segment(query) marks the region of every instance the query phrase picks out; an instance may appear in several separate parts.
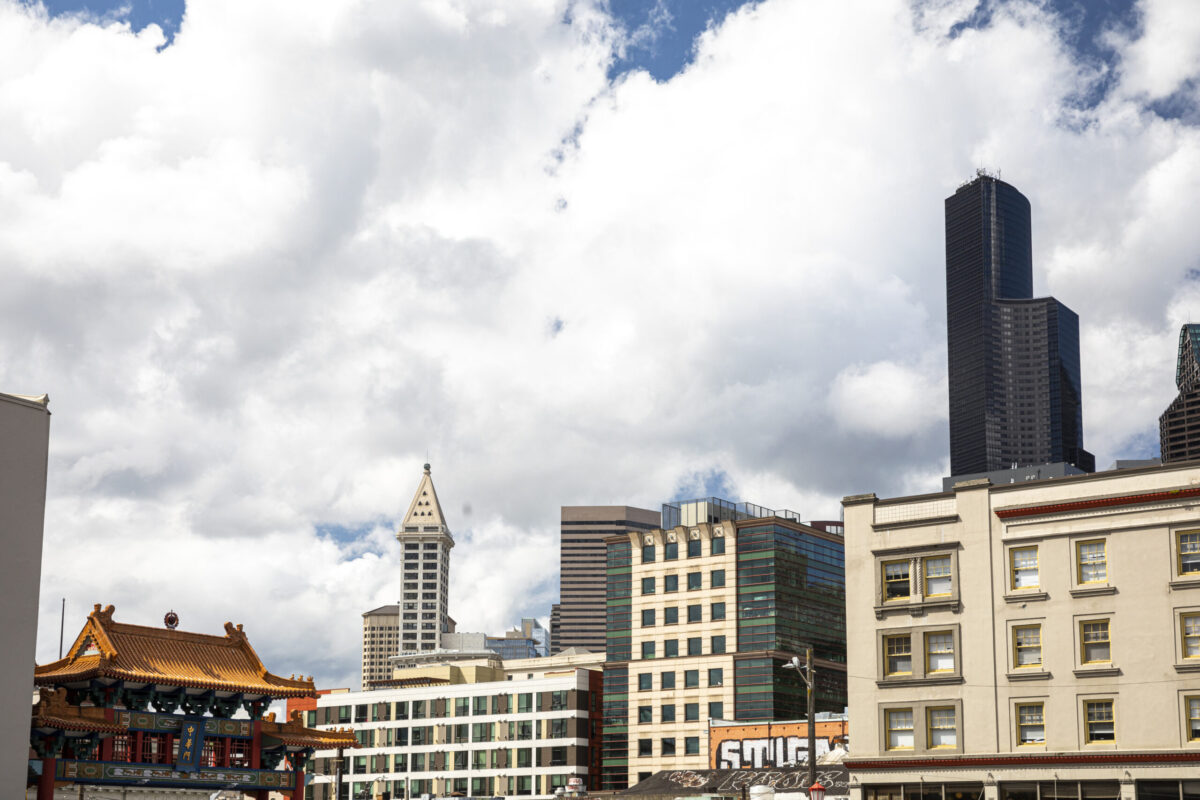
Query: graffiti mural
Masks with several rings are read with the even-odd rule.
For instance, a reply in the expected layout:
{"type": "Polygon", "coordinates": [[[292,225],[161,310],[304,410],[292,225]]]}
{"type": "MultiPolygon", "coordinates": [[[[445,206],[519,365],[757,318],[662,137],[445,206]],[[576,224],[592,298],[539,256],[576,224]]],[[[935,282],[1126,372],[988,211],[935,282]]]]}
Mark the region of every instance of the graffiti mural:
{"type": "MultiPolygon", "coordinates": [[[[808,758],[807,739],[796,736],[776,736],[769,739],[764,738],[726,739],[718,744],[715,768],[722,769],[734,769],[743,768],[758,769],[806,764],[808,758]]],[[[830,751],[830,739],[817,737],[815,744],[818,759],[830,751]]]]}

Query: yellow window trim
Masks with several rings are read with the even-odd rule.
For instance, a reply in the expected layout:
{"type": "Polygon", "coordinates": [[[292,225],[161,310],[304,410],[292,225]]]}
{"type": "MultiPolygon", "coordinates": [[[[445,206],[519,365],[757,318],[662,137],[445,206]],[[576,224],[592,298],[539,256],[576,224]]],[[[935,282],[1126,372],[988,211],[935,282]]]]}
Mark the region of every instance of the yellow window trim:
{"type": "MultiPolygon", "coordinates": [[[[896,560],[884,561],[880,563],[880,572],[882,595],[883,602],[910,602],[912,595],[912,580],[911,559],[900,559],[896,560]],[[905,578],[905,582],[907,583],[908,593],[902,596],[892,598],[888,596],[888,591],[889,581],[887,575],[887,566],[901,564],[908,566],[908,572],[905,578]]],[[[901,583],[898,579],[895,583],[901,583]]]]}
{"type": "Polygon", "coordinates": [[[956,742],[954,745],[932,745],[927,748],[931,750],[938,749],[958,749],[957,734],[958,716],[954,706],[939,706],[926,708],[926,726],[927,742],[933,742],[933,730],[954,730],[956,742]],[[954,716],[955,725],[951,728],[941,728],[935,729],[932,724],[933,712],[938,711],[951,711],[954,716]]]}
{"type": "Polygon", "coordinates": [[[1200,620],[1200,613],[1188,613],[1186,614],[1181,614],[1179,626],[1181,639],[1181,654],[1184,659],[1200,659],[1200,653],[1189,656],[1187,652],[1187,641],[1188,637],[1187,630],[1187,624],[1188,620],[1200,620]]]}
{"type": "Polygon", "coordinates": [[[1081,585],[1092,584],[1108,584],[1107,555],[1106,539],[1093,539],[1095,540],[1080,541],[1076,542],[1075,552],[1076,560],[1076,582],[1081,585]],[[1093,545],[1098,543],[1102,548],[1105,577],[1099,580],[1084,581],[1082,577],[1083,566],[1082,555],[1082,548],[1087,545],[1093,545]]]}
{"type": "Polygon", "coordinates": [[[884,656],[884,672],[885,676],[903,676],[912,674],[911,664],[912,662],[912,655],[911,634],[899,634],[895,635],[885,635],[883,644],[884,656]],[[907,655],[910,661],[910,669],[907,671],[891,671],[889,668],[892,655],[902,656],[907,655]],[[908,649],[907,653],[900,652],[894,653],[889,652],[888,647],[889,643],[894,640],[908,640],[908,649]]]}
{"type": "Polygon", "coordinates": [[[1114,744],[1116,741],[1116,724],[1115,701],[1110,699],[1104,700],[1084,701],[1083,709],[1085,740],[1087,744],[1097,743],[1106,744],[1114,744]],[[1113,739],[1092,740],[1091,731],[1088,718],[1088,707],[1092,705],[1101,705],[1107,704],[1111,714],[1111,720],[1106,720],[1111,722],[1114,734],[1113,739]]]}
{"type": "Polygon", "coordinates": [[[1200,566],[1194,569],[1185,572],[1183,568],[1183,537],[1189,535],[1200,535],[1200,530],[1194,530],[1176,531],[1176,567],[1178,575],[1193,575],[1200,574],[1200,566]]]}
{"type": "Polygon", "coordinates": [[[1091,664],[1112,663],[1112,645],[1110,619],[1108,618],[1081,620],[1079,624],[1080,641],[1080,664],[1091,664]],[[1104,643],[1108,645],[1109,649],[1109,658],[1105,659],[1097,659],[1089,660],[1086,656],[1086,646],[1084,629],[1086,625],[1093,625],[1098,623],[1105,623],[1105,632],[1106,638],[1092,643],[1095,644],[1104,643]]]}
{"type": "Polygon", "coordinates": [[[1191,735],[1193,719],[1200,720],[1200,705],[1197,708],[1197,717],[1193,718],[1191,715],[1191,705],[1193,701],[1200,703],[1200,696],[1195,695],[1184,697],[1185,709],[1184,713],[1189,742],[1195,742],[1200,741],[1200,736],[1191,735]]]}
{"type": "Polygon", "coordinates": [[[1042,625],[1040,624],[1013,626],[1012,631],[1012,661],[1014,669],[1042,669],[1044,665],[1041,659],[1036,663],[1028,664],[1021,664],[1019,659],[1020,651],[1018,644],[1018,635],[1020,631],[1031,630],[1037,630],[1038,634],[1038,648],[1041,649],[1042,645],[1041,631],[1042,625]]]}
{"type": "Polygon", "coordinates": [[[1014,717],[1016,721],[1017,747],[1045,747],[1045,711],[1043,702],[1032,703],[1026,702],[1014,703],[1014,717]],[[1043,730],[1043,740],[1039,742],[1022,742],[1021,735],[1023,726],[1021,722],[1021,708],[1035,708],[1039,709],[1042,722],[1041,726],[1043,730]]]}
{"type": "Polygon", "coordinates": [[[953,595],[953,590],[945,592],[933,593],[928,592],[928,587],[930,576],[928,570],[928,563],[933,560],[940,560],[945,559],[950,569],[944,576],[940,574],[932,577],[939,578],[944,577],[950,579],[953,588],[953,579],[951,574],[952,568],[952,562],[950,556],[946,555],[938,555],[936,556],[928,556],[922,559],[924,590],[924,597],[944,597],[953,595]]]}
{"type": "Polygon", "coordinates": [[[948,669],[933,669],[931,666],[932,655],[949,654],[954,660],[957,667],[957,660],[956,643],[953,636],[953,632],[949,630],[942,631],[933,631],[924,633],[925,667],[926,674],[932,674],[951,673],[955,671],[955,666],[948,669]],[[932,636],[945,636],[950,638],[950,650],[946,651],[941,650],[937,651],[931,650],[930,642],[932,636]]]}
{"type": "Polygon", "coordinates": [[[1040,589],[1040,548],[1035,545],[1028,547],[1014,547],[1009,549],[1009,566],[1010,590],[1015,591],[1027,591],[1040,589]],[[1017,568],[1015,562],[1016,553],[1033,550],[1035,560],[1035,564],[1033,568],[1037,574],[1038,578],[1037,584],[1020,587],[1016,586],[1017,568]]]}

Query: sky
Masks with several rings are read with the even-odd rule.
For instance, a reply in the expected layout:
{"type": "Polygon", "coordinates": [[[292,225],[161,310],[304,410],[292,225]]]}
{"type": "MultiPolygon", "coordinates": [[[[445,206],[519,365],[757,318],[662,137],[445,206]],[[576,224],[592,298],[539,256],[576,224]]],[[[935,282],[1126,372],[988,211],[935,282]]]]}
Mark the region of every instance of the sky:
{"type": "Polygon", "coordinates": [[[1032,201],[1035,292],[1053,295],[1080,315],[1085,442],[1100,464],[1157,453],[1157,417],[1171,400],[1178,326],[1200,318],[1200,228],[1194,222],[1200,179],[1200,20],[1187,0],[1094,3],[949,0],[765,0],[756,3],[611,0],[153,1],[107,6],[0,2],[0,392],[50,395],[51,431],[38,662],[57,658],[60,599],[66,598],[68,644],[94,603],[115,604],[117,620],[155,625],[172,608],[186,630],[218,632],[225,619],[241,623],[270,669],[314,676],[321,687],[358,686],[361,612],[397,599],[397,526],[428,462],[453,535],[450,612],[462,629],[498,633],[525,616],[545,617],[556,598],[559,506],[620,503],[657,509],[664,500],[713,492],[818,519],[838,518],[843,495],[873,491],[882,496],[935,491],[948,468],[942,201],[981,167],[997,171],[1032,201]]]}

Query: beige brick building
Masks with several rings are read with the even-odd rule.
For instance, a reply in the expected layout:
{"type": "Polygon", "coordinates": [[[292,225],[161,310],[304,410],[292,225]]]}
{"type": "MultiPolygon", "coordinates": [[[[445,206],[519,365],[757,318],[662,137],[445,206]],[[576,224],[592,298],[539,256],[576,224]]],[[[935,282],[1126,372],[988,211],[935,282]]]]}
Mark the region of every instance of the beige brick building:
{"type": "Polygon", "coordinates": [[[848,653],[852,800],[956,799],[1063,800],[1189,800],[1200,797],[1200,463],[1190,463],[999,486],[984,480],[959,483],[952,492],[886,500],[863,494],[845,498],[848,653]]]}

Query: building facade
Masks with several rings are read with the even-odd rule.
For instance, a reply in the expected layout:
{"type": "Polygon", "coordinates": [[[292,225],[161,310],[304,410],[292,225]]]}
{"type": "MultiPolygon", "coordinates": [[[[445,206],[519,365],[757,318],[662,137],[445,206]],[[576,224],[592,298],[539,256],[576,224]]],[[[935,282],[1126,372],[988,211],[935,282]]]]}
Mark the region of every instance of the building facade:
{"type": "Polygon", "coordinates": [[[450,552],[454,545],[454,540],[447,524],[432,481],[430,465],[426,463],[420,482],[397,536],[402,548],[401,613],[399,651],[439,650],[441,634],[453,631],[453,626],[448,611],[448,597],[450,552]]]}
{"type": "Polygon", "coordinates": [[[363,614],[362,645],[361,687],[365,690],[371,688],[377,683],[391,678],[393,668],[390,658],[399,652],[401,615],[399,603],[379,607],[363,614]]]}
{"type": "Polygon", "coordinates": [[[504,660],[544,657],[550,655],[549,632],[534,618],[522,618],[520,627],[510,630],[502,636],[485,636],[485,647],[496,653],[504,660]]]}
{"type": "MultiPolygon", "coordinates": [[[[581,778],[586,786],[595,787],[599,776],[600,658],[541,658],[503,663],[496,659],[436,664],[406,669],[390,689],[321,695],[314,710],[306,710],[306,721],[321,729],[351,728],[360,747],[343,760],[343,798],[401,798],[422,796],[529,797],[549,798],[572,778],[581,778]]],[[[316,751],[313,762],[314,776],[307,797],[311,800],[330,800],[335,794],[337,751],[316,751]]]]}
{"type": "Polygon", "coordinates": [[[6,554],[0,566],[0,585],[4,585],[4,616],[5,646],[0,652],[0,788],[6,794],[13,794],[25,784],[28,759],[28,716],[37,634],[50,416],[47,397],[25,397],[0,393],[0,507],[3,511],[0,539],[6,554]]]}
{"type": "Polygon", "coordinates": [[[800,675],[783,666],[807,646],[815,648],[818,711],[843,711],[846,700],[843,546],[841,537],[798,522],[790,512],[772,512],[754,519],[732,512],[724,522],[701,521],[682,503],[680,517],[694,522],[671,529],[626,534],[608,539],[608,643],[605,670],[605,700],[603,789],[621,789],[664,769],[704,769],[710,760],[707,726],[710,719],[762,720],[795,719],[805,714],[806,695],[800,675]]]}
{"type": "Polygon", "coordinates": [[[1163,463],[1186,461],[1200,459],[1200,325],[1189,324],[1182,327],[1178,343],[1176,383],[1179,394],[1159,418],[1161,456],[1163,463]]]}
{"type": "Polygon", "coordinates": [[[601,653],[605,651],[605,635],[606,537],[625,532],[657,529],[660,524],[660,515],[656,512],[628,506],[562,506],[561,511],[560,565],[560,602],[558,606],[557,629],[552,617],[552,653],[574,647],[601,653]]]}
{"type": "Polygon", "coordinates": [[[952,492],[887,500],[865,495],[845,498],[847,582],[863,589],[849,597],[846,622],[857,634],[848,641],[848,670],[863,679],[850,684],[852,800],[902,800],[907,797],[1036,800],[1043,798],[1173,800],[1197,796],[1200,757],[1200,465],[1132,469],[1001,486],[982,480],[959,483],[952,492]]]}
{"type": "Polygon", "coordinates": [[[1015,187],[982,172],[945,200],[949,401],[951,472],[954,476],[1063,461],[1091,473],[1095,458],[1084,449],[1077,315],[1054,298],[1033,298],[1030,203],[1015,187]]]}

